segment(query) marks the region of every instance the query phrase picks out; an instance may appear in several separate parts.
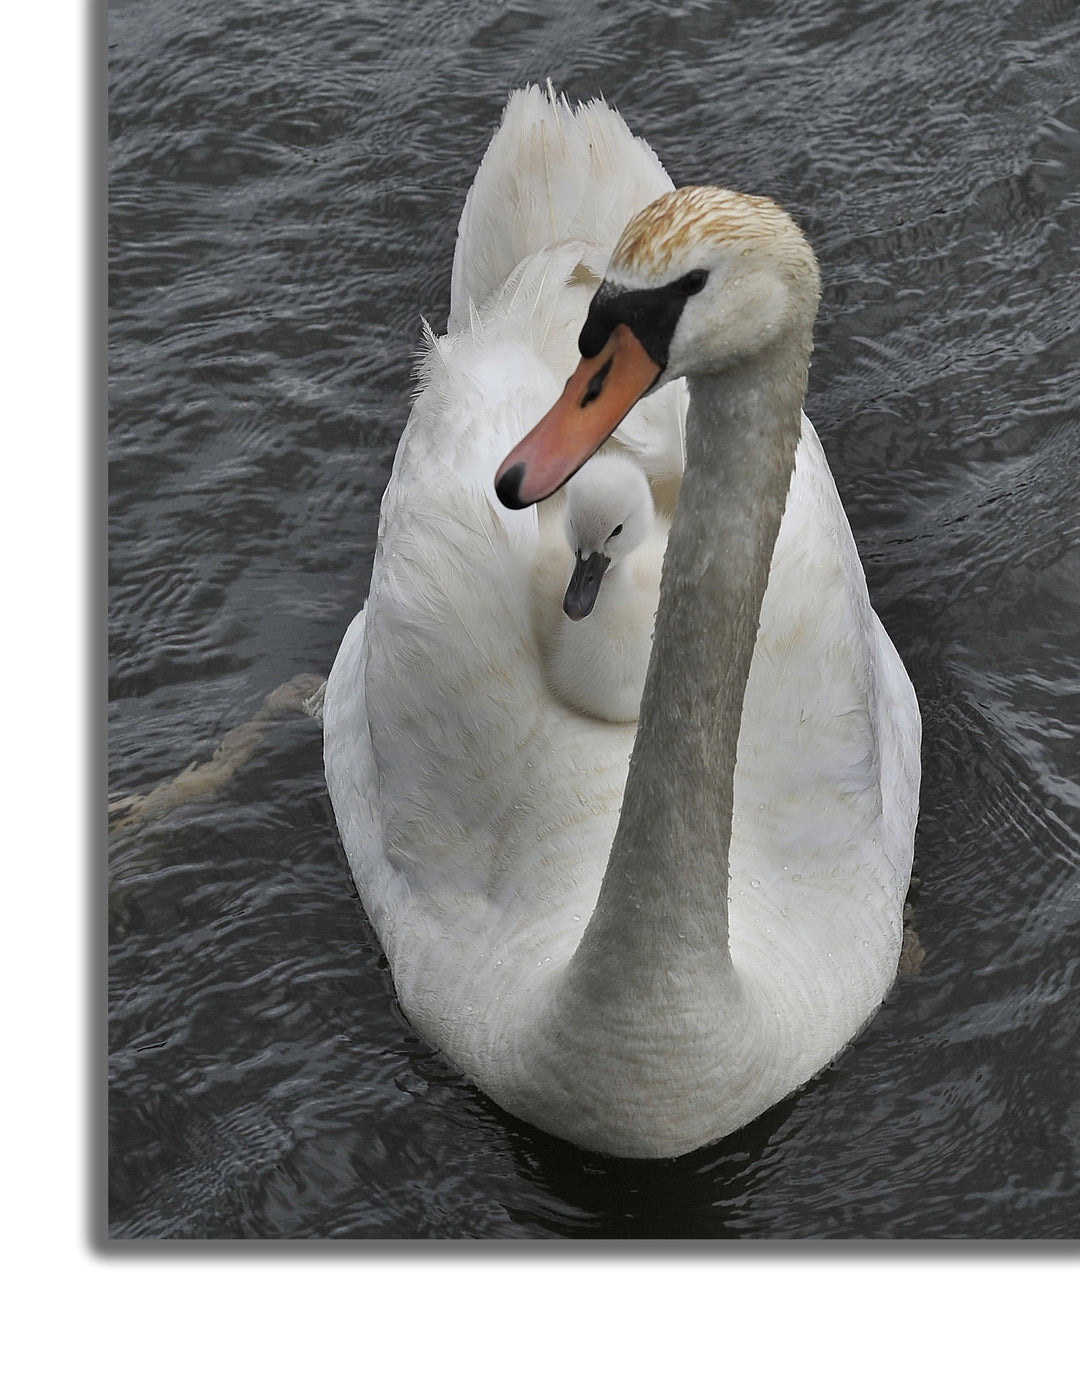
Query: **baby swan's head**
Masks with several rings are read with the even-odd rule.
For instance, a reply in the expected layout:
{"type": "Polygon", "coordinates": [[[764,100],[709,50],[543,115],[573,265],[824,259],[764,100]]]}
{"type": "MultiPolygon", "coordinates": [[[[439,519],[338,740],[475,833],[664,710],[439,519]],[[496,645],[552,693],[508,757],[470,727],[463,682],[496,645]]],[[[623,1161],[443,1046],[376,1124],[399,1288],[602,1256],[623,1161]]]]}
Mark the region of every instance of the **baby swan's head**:
{"type": "Polygon", "coordinates": [[[648,481],[642,470],[627,458],[601,454],[588,461],[566,484],[565,530],[569,546],[575,557],[575,567],[564,597],[563,610],[575,622],[588,615],[595,603],[605,572],[625,559],[647,539],[654,526],[655,511],[648,481]]]}

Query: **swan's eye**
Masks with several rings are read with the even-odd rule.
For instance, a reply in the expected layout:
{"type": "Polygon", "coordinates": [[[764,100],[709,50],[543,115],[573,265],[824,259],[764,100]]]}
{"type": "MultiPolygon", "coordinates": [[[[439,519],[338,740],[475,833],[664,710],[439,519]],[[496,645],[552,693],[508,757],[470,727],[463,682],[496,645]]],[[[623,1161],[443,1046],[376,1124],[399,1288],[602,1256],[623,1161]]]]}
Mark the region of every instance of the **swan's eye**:
{"type": "Polygon", "coordinates": [[[681,293],[688,297],[701,291],[707,281],[708,275],[707,269],[695,269],[683,276],[676,284],[681,293]]]}
{"type": "Polygon", "coordinates": [[[619,523],[612,531],[608,539],[610,540],[618,536],[623,531],[623,524],[619,523]]]}

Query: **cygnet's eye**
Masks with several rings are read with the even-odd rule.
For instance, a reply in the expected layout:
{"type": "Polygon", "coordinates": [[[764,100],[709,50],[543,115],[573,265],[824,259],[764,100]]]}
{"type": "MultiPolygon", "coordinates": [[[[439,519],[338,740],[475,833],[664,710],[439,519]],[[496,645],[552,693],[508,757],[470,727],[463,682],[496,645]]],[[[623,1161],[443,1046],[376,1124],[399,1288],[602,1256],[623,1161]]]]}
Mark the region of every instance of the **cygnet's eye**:
{"type": "Polygon", "coordinates": [[[707,281],[708,275],[707,269],[695,269],[684,275],[676,284],[680,292],[685,296],[693,295],[701,291],[707,281]]]}
{"type": "Polygon", "coordinates": [[[623,524],[619,523],[612,531],[609,536],[608,541],[618,536],[623,531],[623,524]]]}

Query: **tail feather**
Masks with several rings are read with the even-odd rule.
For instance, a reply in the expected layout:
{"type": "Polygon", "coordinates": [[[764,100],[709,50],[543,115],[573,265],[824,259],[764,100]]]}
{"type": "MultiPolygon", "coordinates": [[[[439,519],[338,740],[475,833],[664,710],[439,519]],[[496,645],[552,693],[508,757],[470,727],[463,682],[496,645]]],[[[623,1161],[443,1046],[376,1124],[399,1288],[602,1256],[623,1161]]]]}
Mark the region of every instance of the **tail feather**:
{"type": "Polygon", "coordinates": [[[459,224],[452,274],[449,333],[468,324],[470,305],[484,303],[526,257],[565,239],[585,239],[609,254],[629,218],[673,185],[651,148],[631,133],[619,114],[599,98],[572,109],[565,97],[558,97],[549,83],[546,93],[535,85],[513,92],[468,194],[459,224]]]}

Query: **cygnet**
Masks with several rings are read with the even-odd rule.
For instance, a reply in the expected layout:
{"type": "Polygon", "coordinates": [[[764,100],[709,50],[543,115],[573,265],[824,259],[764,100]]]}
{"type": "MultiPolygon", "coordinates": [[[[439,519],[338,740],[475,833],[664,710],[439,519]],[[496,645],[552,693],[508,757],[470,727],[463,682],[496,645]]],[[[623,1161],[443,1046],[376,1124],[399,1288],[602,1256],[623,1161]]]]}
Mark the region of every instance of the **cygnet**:
{"type": "Polygon", "coordinates": [[[585,464],[566,486],[564,530],[573,560],[563,600],[563,613],[549,649],[548,672],[552,688],[569,705],[586,714],[612,722],[636,721],[650,655],[662,564],[669,524],[657,517],[648,480],[638,465],[618,455],[598,455],[585,464]]]}

